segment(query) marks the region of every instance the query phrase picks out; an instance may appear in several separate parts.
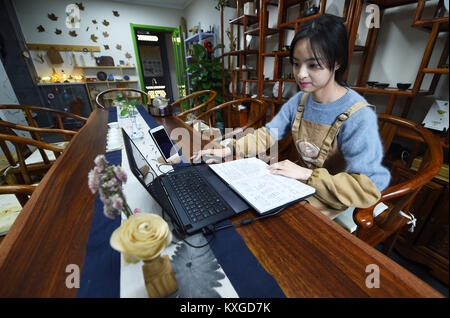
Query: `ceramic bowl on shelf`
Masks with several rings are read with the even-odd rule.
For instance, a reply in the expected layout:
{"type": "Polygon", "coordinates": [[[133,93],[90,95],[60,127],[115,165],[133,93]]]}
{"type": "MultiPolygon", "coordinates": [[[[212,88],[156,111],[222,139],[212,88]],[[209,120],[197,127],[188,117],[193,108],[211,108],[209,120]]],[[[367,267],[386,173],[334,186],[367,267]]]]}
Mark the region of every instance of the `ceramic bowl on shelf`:
{"type": "Polygon", "coordinates": [[[105,81],[107,78],[107,74],[105,72],[101,71],[97,73],[97,76],[98,80],[103,81],[105,81]]]}
{"type": "Polygon", "coordinates": [[[367,81],[366,84],[367,86],[372,87],[379,82],[377,81],[367,81]]]}
{"type": "Polygon", "coordinates": [[[377,83],[376,82],[375,87],[380,88],[385,88],[389,86],[389,83],[377,83]]]}
{"type": "Polygon", "coordinates": [[[407,90],[411,85],[411,83],[397,83],[397,85],[398,89],[403,90],[407,90]]]}

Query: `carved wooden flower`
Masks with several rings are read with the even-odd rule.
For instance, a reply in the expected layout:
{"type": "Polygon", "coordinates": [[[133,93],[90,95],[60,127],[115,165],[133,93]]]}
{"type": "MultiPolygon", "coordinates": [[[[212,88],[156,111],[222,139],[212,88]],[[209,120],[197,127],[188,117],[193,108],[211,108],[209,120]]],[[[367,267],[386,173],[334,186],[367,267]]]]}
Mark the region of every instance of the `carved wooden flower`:
{"type": "Polygon", "coordinates": [[[136,263],[141,260],[150,260],[158,257],[167,245],[171,243],[172,239],[172,235],[169,229],[167,222],[158,215],[149,213],[134,214],[122,222],[121,226],[114,231],[110,239],[110,244],[112,248],[122,253],[124,257],[124,261],[128,263],[136,263]]]}

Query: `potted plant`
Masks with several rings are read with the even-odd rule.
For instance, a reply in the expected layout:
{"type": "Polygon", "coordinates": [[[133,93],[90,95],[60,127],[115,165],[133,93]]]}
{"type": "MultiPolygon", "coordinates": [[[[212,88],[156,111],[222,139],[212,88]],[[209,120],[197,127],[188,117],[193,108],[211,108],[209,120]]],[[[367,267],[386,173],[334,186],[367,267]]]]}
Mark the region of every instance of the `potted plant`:
{"type": "MultiPolygon", "coordinates": [[[[216,105],[223,103],[222,82],[222,77],[225,76],[225,86],[229,83],[230,75],[227,71],[222,75],[222,70],[221,57],[215,57],[211,54],[208,55],[206,48],[199,44],[194,44],[192,48],[193,50],[193,62],[187,66],[187,70],[190,74],[190,83],[193,91],[209,90],[213,90],[217,92],[216,105]]],[[[212,49],[214,51],[221,47],[221,44],[212,49]]],[[[199,101],[201,102],[207,101],[205,100],[199,101]]]]}
{"type": "MultiPolygon", "coordinates": [[[[194,44],[192,48],[193,50],[193,62],[187,66],[187,70],[190,74],[190,84],[193,91],[209,90],[213,90],[217,92],[216,100],[216,105],[223,103],[222,81],[222,77],[225,76],[225,86],[229,84],[230,75],[228,72],[222,73],[222,68],[221,57],[215,57],[212,53],[221,47],[221,45],[216,45],[210,55],[205,47],[199,44],[194,44]]],[[[220,122],[223,121],[222,111],[216,112],[216,121],[220,122]]],[[[207,96],[203,96],[204,100],[198,101],[201,103],[207,100],[207,96]]]]}

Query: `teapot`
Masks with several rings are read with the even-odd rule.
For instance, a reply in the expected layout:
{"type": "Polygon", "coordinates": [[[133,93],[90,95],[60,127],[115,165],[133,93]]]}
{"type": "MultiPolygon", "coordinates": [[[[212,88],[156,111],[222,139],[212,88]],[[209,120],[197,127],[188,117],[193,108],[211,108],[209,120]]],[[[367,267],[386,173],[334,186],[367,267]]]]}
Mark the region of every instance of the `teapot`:
{"type": "MultiPolygon", "coordinates": [[[[171,115],[171,107],[168,105],[169,99],[163,97],[158,95],[153,98],[151,103],[150,112],[153,116],[167,116],[171,115]]],[[[156,79],[152,78],[152,83],[153,87],[155,87],[157,83],[156,84],[156,79]]],[[[154,95],[156,95],[156,90],[155,88],[154,95]]],[[[148,94],[149,98],[150,100],[150,94],[148,94]]]]}

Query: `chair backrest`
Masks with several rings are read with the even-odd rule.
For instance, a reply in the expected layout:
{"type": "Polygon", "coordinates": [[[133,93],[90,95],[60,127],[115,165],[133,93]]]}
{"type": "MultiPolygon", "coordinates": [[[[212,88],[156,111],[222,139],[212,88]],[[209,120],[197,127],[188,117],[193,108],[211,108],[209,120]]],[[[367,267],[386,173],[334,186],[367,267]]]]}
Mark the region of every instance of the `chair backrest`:
{"type": "Polygon", "coordinates": [[[136,99],[138,97],[134,96],[128,95],[129,93],[134,92],[139,93],[139,97],[143,105],[147,103],[148,95],[143,91],[138,89],[130,88],[111,88],[113,89],[108,89],[99,93],[96,97],[95,102],[97,106],[97,108],[103,109],[108,108],[112,105],[112,102],[105,102],[105,97],[107,97],[111,100],[115,98],[115,94],[114,96],[113,93],[122,93],[123,97],[123,99],[127,101],[132,99],[136,99]],[[104,95],[109,94],[109,97],[104,95]]]}
{"type": "MultiPolygon", "coordinates": [[[[47,156],[43,157],[44,161],[30,164],[26,163],[26,157],[22,151],[24,146],[32,146],[45,153],[45,150],[52,151],[57,159],[64,149],[64,147],[50,144],[40,141],[11,134],[0,133],[0,146],[12,167],[8,168],[8,173],[13,174],[18,178],[17,183],[20,184],[32,184],[31,174],[46,172],[50,167],[52,163],[50,161],[47,156]],[[11,143],[15,149],[17,157],[18,167],[15,167],[16,163],[14,156],[9,149],[7,142],[11,143]]],[[[40,129],[43,130],[51,131],[51,129],[40,129]]]]}
{"type": "Polygon", "coordinates": [[[364,209],[354,209],[353,218],[357,226],[356,235],[361,239],[374,246],[382,242],[402,228],[408,220],[400,214],[401,211],[406,212],[410,207],[416,195],[424,185],[430,181],[439,171],[442,165],[443,159],[443,152],[439,139],[417,123],[412,122],[406,119],[386,114],[378,114],[379,128],[385,153],[384,160],[385,164],[389,166],[401,166],[409,170],[415,157],[423,155],[420,166],[415,174],[411,179],[395,184],[391,184],[388,188],[383,191],[379,202],[368,208],[364,209]],[[412,150],[408,160],[398,160],[390,163],[386,153],[395,142],[409,142],[412,146],[412,150]],[[385,203],[389,207],[374,219],[373,211],[376,205],[381,202],[385,203]]]}
{"type": "MultiPolygon", "coordinates": [[[[16,109],[21,110],[24,112],[29,125],[29,126],[39,128],[39,127],[34,117],[35,114],[40,112],[45,113],[51,116],[56,128],[63,130],[78,130],[87,122],[87,118],[71,113],[62,111],[55,109],[47,108],[38,106],[20,105],[0,105],[0,109],[16,109]],[[64,120],[69,118],[74,124],[74,128],[68,129],[64,124],[64,120]]],[[[42,137],[39,133],[39,131],[30,132],[31,136],[38,141],[42,141],[42,137]]],[[[68,135],[63,135],[65,141],[70,139],[68,135]]]]}
{"type": "Polygon", "coordinates": [[[188,121],[189,114],[193,114],[196,118],[203,112],[215,106],[215,99],[217,95],[217,92],[213,90],[202,90],[188,95],[178,100],[171,104],[173,114],[176,108],[180,106],[180,112],[176,116],[184,121],[188,121]]]}
{"type": "MultiPolygon", "coordinates": [[[[43,142],[41,134],[50,134],[55,135],[55,134],[63,136],[63,140],[67,141],[71,139],[76,133],[76,131],[70,130],[59,129],[45,128],[40,128],[31,126],[27,126],[19,125],[5,121],[0,119],[0,133],[16,136],[18,136],[13,129],[23,131],[29,132],[33,139],[38,141],[43,142]]],[[[6,145],[4,141],[0,141],[1,148],[2,148],[7,159],[9,164],[13,166],[16,164],[16,161],[6,145]]],[[[27,144],[18,144],[16,150],[16,151],[20,151],[21,155],[26,159],[31,153],[30,149],[28,148],[27,144]]],[[[44,162],[49,165],[50,161],[44,149],[38,148],[44,162]]]]}
{"type": "Polygon", "coordinates": [[[28,202],[29,198],[35,189],[37,187],[34,185],[0,185],[0,194],[14,194],[19,202],[22,206],[22,207],[28,202]]]}
{"type": "Polygon", "coordinates": [[[241,136],[248,128],[252,128],[256,129],[265,125],[267,108],[268,107],[266,102],[255,98],[242,98],[235,100],[226,102],[216,106],[199,115],[196,120],[204,120],[209,127],[209,128],[216,127],[216,112],[223,110],[225,128],[232,128],[235,130],[231,132],[225,132],[221,139],[231,138],[238,135],[241,136]],[[241,126],[239,120],[233,117],[233,112],[238,113],[241,105],[246,106],[248,111],[247,116],[247,121],[245,125],[241,126]]]}

